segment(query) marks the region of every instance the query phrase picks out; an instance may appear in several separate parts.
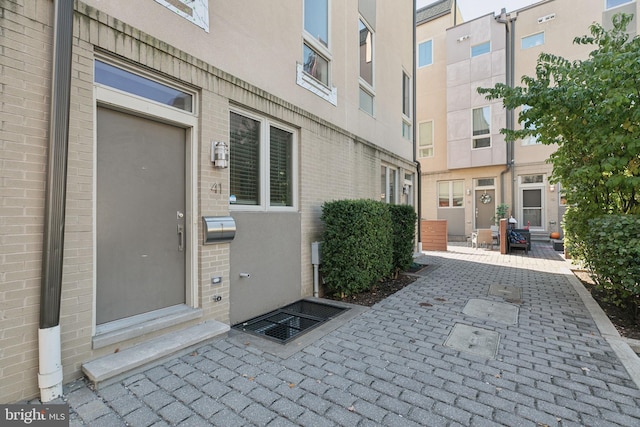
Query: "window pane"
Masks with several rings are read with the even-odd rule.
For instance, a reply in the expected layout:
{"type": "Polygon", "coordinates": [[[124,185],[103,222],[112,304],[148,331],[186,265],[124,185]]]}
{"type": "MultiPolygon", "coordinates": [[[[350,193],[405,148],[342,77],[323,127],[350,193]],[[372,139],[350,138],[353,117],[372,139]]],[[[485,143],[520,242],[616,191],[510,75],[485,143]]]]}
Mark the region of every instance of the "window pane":
{"type": "Polygon", "coordinates": [[[543,183],[544,179],[544,175],[538,174],[540,175],[526,175],[522,177],[522,183],[525,184],[539,183],[543,183]]]}
{"type": "Polygon", "coordinates": [[[386,166],[381,166],[381,193],[380,197],[381,201],[386,202],[387,200],[387,194],[386,190],[387,182],[387,170],[386,166]]]}
{"type": "Polygon", "coordinates": [[[474,46],[471,47],[471,57],[473,57],[488,53],[490,52],[490,42],[487,42],[474,46]]]}
{"type": "Polygon", "coordinates": [[[388,202],[391,203],[395,203],[396,201],[396,185],[397,171],[393,169],[389,169],[389,178],[388,189],[389,187],[388,195],[389,193],[388,202]]]}
{"type": "Polygon", "coordinates": [[[463,202],[464,196],[463,198],[464,182],[462,181],[454,181],[452,184],[453,189],[452,206],[455,207],[459,207],[463,206],[463,202]]]}
{"type": "Polygon", "coordinates": [[[410,140],[411,140],[412,135],[411,134],[411,127],[410,123],[403,121],[402,128],[402,135],[405,139],[410,140]]]}
{"type": "Polygon", "coordinates": [[[544,45],[544,32],[541,32],[536,34],[521,38],[521,49],[527,49],[536,46],[544,45]]]}
{"type": "Polygon", "coordinates": [[[359,35],[360,43],[359,41],[360,61],[360,77],[370,85],[373,86],[373,64],[372,60],[373,48],[373,34],[363,22],[359,19],[359,35]]]}
{"type": "Polygon", "coordinates": [[[486,148],[491,146],[491,139],[489,138],[477,138],[473,140],[473,148],[486,148]]]}
{"type": "Polygon", "coordinates": [[[230,192],[231,196],[235,196],[236,204],[243,205],[256,205],[260,204],[259,194],[260,182],[259,178],[260,148],[260,122],[232,112],[230,115],[230,192]]]}
{"type": "Polygon", "coordinates": [[[403,114],[408,117],[411,117],[411,110],[410,112],[411,104],[410,102],[411,98],[411,88],[410,79],[408,75],[403,72],[402,78],[403,78],[402,82],[403,92],[403,114]]]}
{"type": "Polygon", "coordinates": [[[523,190],[523,207],[527,208],[536,207],[541,207],[541,200],[542,202],[541,193],[541,189],[531,189],[529,190],[523,190]]]}
{"type": "Polygon", "coordinates": [[[323,45],[328,46],[328,0],[305,0],[304,5],[304,29],[315,39],[321,42],[323,45]]]}
{"type": "Polygon", "coordinates": [[[439,182],[438,185],[438,206],[441,207],[448,207],[450,206],[449,201],[449,182],[447,181],[445,182],[439,182]]]}
{"type": "Polygon", "coordinates": [[[621,5],[628,3],[630,3],[634,0],[606,0],[606,8],[608,9],[621,5]]]}
{"type": "Polygon", "coordinates": [[[424,42],[420,43],[418,47],[418,67],[421,67],[433,64],[433,59],[432,40],[424,42]]]}
{"type": "Polygon", "coordinates": [[[270,127],[270,200],[271,206],[293,206],[292,172],[292,161],[293,135],[289,132],[274,127],[270,127]]]}
{"type": "Polygon", "coordinates": [[[433,121],[425,122],[419,124],[419,157],[429,157],[433,156],[433,121]]]}
{"type": "Polygon", "coordinates": [[[360,87],[359,102],[360,109],[368,113],[373,116],[373,96],[368,93],[361,88],[360,87]]]}
{"type": "Polygon", "coordinates": [[[309,74],[319,81],[328,86],[328,61],[307,45],[303,43],[303,51],[304,63],[303,67],[305,72],[309,74]]]}
{"type": "Polygon", "coordinates": [[[487,105],[487,107],[478,108],[473,110],[473,136],[488,134],[490,133],[490,109],[487,105]]]}
{"type": "Polygon", "coordinates": [[[492,178],[487,178],[483,179],[478,179],[477,182],[477,186],[493,186],[494,184],[494,179],[492,178]]]}
{"type": "Polygon", "coordinates": [[[178,90],[130,72],[100,61],[95,61],[95,82],[102,84],[167,105],[189,112],[193,112],[192,103],[192,95],[178,90]]]}

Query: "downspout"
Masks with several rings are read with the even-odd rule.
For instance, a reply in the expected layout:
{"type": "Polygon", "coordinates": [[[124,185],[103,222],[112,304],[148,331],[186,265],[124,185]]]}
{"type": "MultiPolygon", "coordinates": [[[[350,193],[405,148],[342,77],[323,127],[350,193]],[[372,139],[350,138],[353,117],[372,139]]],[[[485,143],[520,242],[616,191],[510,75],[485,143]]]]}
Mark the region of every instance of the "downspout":
{"type": "MultiPolygon", "coordinates": [[[[508,75],[508,83],[509,87],[514,87],[515,63],[515,22],[518,17],[513,17],[509,19],[510,29],[510,42],[507,44],[509,60],[507,67],[509,71],[508,75]]],[[[515,192],[516,181],[515,170],[515,164],[514,141],[510,141],[508,146],[510,149],[510,156],[511,178],[511,188],[512,214],[514,213],[515,207],[515,199],[516,201],[515,192]]],[[[508,117],[510,117],[510,125],[509,129],[513,130],[515,127],[515,121],[514,110],[510,109],[508,112],[508,117]]]]}
{"type": "MultiPolygon", "coordinates": [[[[510,87],[514,87],[515,62],[514,57],[515,51],[514,47],[515,39],[514,29],[516,17],[507,19],[506,9],[502,8],[500,16],[496,17],[496,21],[505,25],[506,32],[505,37],[506,58],[505,59],[506,70],[505,75],[505,83],[510,87]]],[[[500,174],[500,187],[502,204],[505,202],[505,193],[504,176],[507,172],[511,172],[511,206],[513,214],[514,186],[514,180],[515,178],[513,165],[514,163],[514,143],[512,141],[507,143],[506,158],[506,168],[500,174]]],[[[506,129],[514,130],[514,113],[513,109],[506,109],[506,129]]]]}
{"type": "Polygon", "coordinates": [[[413,161],[416,166],[416,171],[417,177],[416,181],[417,201],[417,246],[418,252],[422,252],[421,232],[422,206],[422,179],[421,164],[417,159],[417,129],[416,114],[417,110],[416,106],[417,100],[417,54],[416,43],[417,39],[416,32],[417,21],[416,10],[416,0],[413,0],[413,54],[412,65],[413,69],[412,90],[412,96],[413,100],[412,107],[412,128],[413,150],[413,161]]]}
{"type": "Polygon", "coordinates": [[[61,358],[60,313],[64,242],[64,227],[67,166],[67,152],[69,129],[70,90],[71,78],[73,19],[73,0],[55,0],[54,11],[53,43],[49,137],[49,146],[44,225],[42,261],[40,315],[38,336],[39,342],[39,366],[38,381],[42,402],[48,402],[62,395],[62,384],[63,378],[61,358]]]}

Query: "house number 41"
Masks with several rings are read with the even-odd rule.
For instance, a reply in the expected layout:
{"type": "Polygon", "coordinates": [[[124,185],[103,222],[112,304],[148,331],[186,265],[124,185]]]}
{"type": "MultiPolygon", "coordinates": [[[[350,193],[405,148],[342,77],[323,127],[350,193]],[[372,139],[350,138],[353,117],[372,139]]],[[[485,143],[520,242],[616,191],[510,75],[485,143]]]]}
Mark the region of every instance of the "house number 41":
{"type": "Polygon", "coordinates": [[[210,191],[216,194],[221,193],[222,193],[222,183],[213,183],[211,187],[210,186],[210,191]]]}

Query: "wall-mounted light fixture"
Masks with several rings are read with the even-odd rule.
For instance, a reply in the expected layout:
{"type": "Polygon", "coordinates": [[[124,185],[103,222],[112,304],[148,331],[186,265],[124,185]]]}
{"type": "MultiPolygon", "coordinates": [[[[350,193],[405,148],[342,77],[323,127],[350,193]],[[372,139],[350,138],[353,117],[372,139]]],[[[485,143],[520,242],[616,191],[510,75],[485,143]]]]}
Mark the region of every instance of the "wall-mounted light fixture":
{"type": "Polygon", "coordinates": [[[469,197],[471,194],[471,190],[470,189],[466,189],[466,193],[469,197]]]}
{"type": "Polygon", "coordinates": [[[466,40],[470,38],[470,35],[465,35],[457,39],[457,42],[461,42],[466,40]]]}
{"type": "Polygon", "coordinates": [[[213,163],[214,167],[221,168],[228,168],[228,162],[229,152],[227,144],[223,142],[212,141],[211,146],[211,160],[213,163]]]}
{"type": "Polygon", "coordinates": [[[551,184],[549,187],[549,191],[552,192],[556,191],[555,190],[555,185],[551,184]]]}

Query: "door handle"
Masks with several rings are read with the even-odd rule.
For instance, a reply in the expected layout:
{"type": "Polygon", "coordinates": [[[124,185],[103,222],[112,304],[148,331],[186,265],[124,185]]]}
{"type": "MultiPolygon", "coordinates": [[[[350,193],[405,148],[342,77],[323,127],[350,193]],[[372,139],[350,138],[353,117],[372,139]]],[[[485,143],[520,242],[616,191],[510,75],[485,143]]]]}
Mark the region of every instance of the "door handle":
{"type": "Polygon", "coordinates": [[[177,227],[177,231],[179,239],[179,244],[178,249],[179,251],[183,251],[184,249],[184,225],[180,224],[178,224],[177,227]]]}

